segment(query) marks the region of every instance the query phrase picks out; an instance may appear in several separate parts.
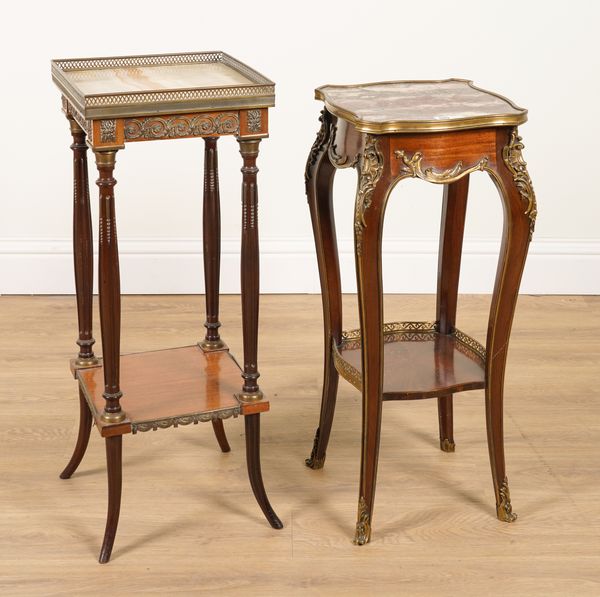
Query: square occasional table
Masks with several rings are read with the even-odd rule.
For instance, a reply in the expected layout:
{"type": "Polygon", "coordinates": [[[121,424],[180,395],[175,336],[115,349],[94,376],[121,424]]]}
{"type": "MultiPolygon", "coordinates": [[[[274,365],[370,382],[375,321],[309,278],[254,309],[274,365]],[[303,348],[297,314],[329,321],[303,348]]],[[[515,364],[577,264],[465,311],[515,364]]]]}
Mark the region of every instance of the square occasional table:
{"type": "Polygon", "coordinates": [[[52,60],[52,78],[61,91],[63,110],[69,121],[72,135],[74,195],[74,261],[79,330],[77,357],[71,361],[71,371],[79,383],[80,427],[74,454],[60,478],[69,479],[83,460],[93,422],[106,442],[108,481],[108,517],[99,562],[110,560],[120,512],[122,435],[211,421],[221,450],[229,451],[222,420],[244,414],[248,471],[254,495],[273,529],[283,527],[267,498],[262,481],[259,450],[260,414],[270,408],[258,386],[257,345],[259,292],[259,255],[257,209],[257,159],[260,141],[268,135],[268,108],[274,107],[274,83],[222,51],[178,54],[52,60]],[[117,152],[131,142],[198,137],[204,138],[203,252],[206,302],[205,339],[191,346],[120,356],[120,284],[113,176],[117,152]],[[218,137],[230,135],[237,138],[243,162],[242,176],[241,293],[243,328],[243,367],[239,366],[219,334],[220,208],[217,157],[218,137]],[[92,326],[93,252],[86,152],[88,145],[94,153],[99,174],[99,294],[102,347],[102,359],[94,356],[92,326]]]}

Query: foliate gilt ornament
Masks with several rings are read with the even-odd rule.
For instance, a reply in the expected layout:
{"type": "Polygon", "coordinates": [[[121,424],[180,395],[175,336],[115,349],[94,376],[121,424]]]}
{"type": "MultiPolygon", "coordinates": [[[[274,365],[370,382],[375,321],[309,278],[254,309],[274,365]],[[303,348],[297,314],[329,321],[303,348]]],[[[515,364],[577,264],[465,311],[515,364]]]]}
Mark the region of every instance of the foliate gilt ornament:
{"type": "Polygon", "coordinates": [[[261,110],[258,109],[248,110],[247,116],[248,122],[248,128],[249,132],[260,132],[262,125],[262,115],[261,110]]]}
{"type": "Polygon", "coordinates": [[[383,155],[378,148],[378,137],[367,134],[364,150],[359,161],[359,178],[357,194],[355,204],[354,228],[355,230],[355,248],[358,255],[362,255],[362,240],[364,228],[366,227],[365,214],[372,202],[372,196],[377,183],[381,177],[383,169],[383,155]]]}
{"type": "Polygon", "coordinates": [[[464,168],[462,161],[458,161],[453,167],[442,171],[435,171],[432,167],[423,169],[422,164],[423,156],[422,152],[415,152],[411,157],[403,150],[396,150],[394,154],[396,158],[402,160],[402,165],[400,171],[402,178],[408,177],[419,178],[427,182],[447,184],[454,182],[466,175],[479,170],[483,171],[489,163],[489,158],[485,157],[472,167],[464,168]]]}
{"type": "Polygon", "coordinates": [[[369,541],[371,532],[370,521],[370,514],[365,499],[361,496],[359,501],[358,520],[357,520],[355,537],[353,542],[357,545],[364,545],[369,541]]]}
{"type": "Polygon", "coordinates": [[[328,111],[324,109],[321,112],[319,119],[321,125],[311,149],[308,157],[305,169],[305,183],[308,183],[312,175],[312,168],[316,162],[319,154],[330,139],[331,129],[330,131],[331,117],[328,111]]]}
{"type": "Polygon", "coordinates": [[[116,142],[116,120],[100,120],[100,142],[104,143],[116,142]]]}
{"type": "Polygon", "coordinates": [[[514,522],[517,518],[517,514],[512,511],[512,508],[507,477],[505,477],[502,482],[499,491],[500,501],[497,505],[497,516],[499,520],[506,522],[514,522]]]}
{"type": "Polygon", "coordinates": [[[527,170],[527,165],[523,157],[522,152],[524,145],[521,138],[518,134],[518,130],[514,128],[511,133],[509,144],[503,148],[503,159],[505,164],[511,173],[516,186],[526,206],[525,213],[529,219],[529,240],[531,240],[534,232],[537,213],[537,203],[531,180],[527,170]]]}
{"type": "Polygon", "coordinates": [[[325,456],[318,458],[316,457],[317,451],[320,435],[320,428],[318,428],[315,434],[315,436],[312,450],[309,458],[305,460],[306,466],[315,470],[323,468],[325,460],[325,456]]]}

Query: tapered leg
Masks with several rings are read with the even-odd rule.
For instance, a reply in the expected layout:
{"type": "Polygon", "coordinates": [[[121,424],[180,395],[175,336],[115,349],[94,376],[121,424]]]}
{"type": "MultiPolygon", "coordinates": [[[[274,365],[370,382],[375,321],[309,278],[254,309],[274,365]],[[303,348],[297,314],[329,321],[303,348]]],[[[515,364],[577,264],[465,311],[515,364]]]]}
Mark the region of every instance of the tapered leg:
{"type": "Polygon", "coordinates": [[[318,469],[323,468],[334,415],[339,376],[333,362],[332,342],[339,343],[341,339],[342,309],[341,282],[334,215],[332,191],[335,169],[328,156],[328,149],[331,139],[332,116],[324,110],[321,117],[322,125],[308,158],[306,169],[306,191],[309,204],[319,266],[324,326],[324,374],[320,418],[311,454],[305,462],[308,467],[318,469]]]}
{"type": "Polygon", "coordinates": [[[205,147],[204,177],[203,220],[203,251],[206,307],[205,338],[200,344],[201,348],[206,351],[223,349],[225,346],[219,335],[219,287],[220,265],[220,205],[218,172],[217,137],[204,137],[205,147]]]}
{"type": "Polygon", "coordinates": [[[504,522],[512,522],[517,518],[512,508],[505,466],[503,429],[503,400],[504,378],[509,339],[520,282],[537,213],[534,191],[521,152],[523,146],[516,130],[500,129],[497,135],[497,166],[491,174],[502,196],[504,211],[504,227],[498,268],[491,306],[487,338],[486,382],[486,418],[490,459],[496,500],[497,517],[504,522]]]}
{"type": "Polygon", "coordinates": [[[212,419],[212,427],[222,452],[226,453],[231,451],[231,449],[226,436],[222,420],[218,419],[212,419]]]}
{"type": "Polygon", "coordinates": [[[60,479],[69,479],[77,469],[86,451],[88,445],[92,424],[92,416],[91,412],[81,388],[79,388],[80,417],[78,437],[74,451],[68,464],[60,475],[60,479]]]}
{"type": "Polygon", "coordinates": [[[251,486],[255,497],[270,525],[276,529],[282,529],[283,525],[271,506],[266,494],[262,478],[260,459],[260,414],[245,415],[246,452],[248,472],[251,486]]]}
{"type": "MultiPolygon", "coordinates": [[[[438,279],[436,319],[439,323],[439,331],[443,334],[448,334],[452,332],[455,326],[458,289],[468,192],[469,176],[467,175],[455,182],[444,186],[438,266],[438,279]]],[[[453,413],[452,394],[438,398],[438,410],[440,450],[447,452],[455,452],[455,445],[453,431],[453,413]]]]}
{"type": "Polygon", "coordinates": [[[362,381],[363,415],[360,486],[357,524],[354,543],[360,545],[369,542],[371,535],[381,425],[383,378],[383,295],[381,249],[385,203],[389,189],[389,168],[384,163],[388,154],[389,139],[367,135],[365,146],[360,162],[359,178],[355,209],[355,247],[360,324],[362,341],[362,381]]]}
{"type": "Polygon", "coordinates": [[[79,332],[77,341],[79,351],[75,362],[77,366],[83,367],[97,365],[97,360],[93,351],[94,339],[92,333],[93,256],[91,215],[90,208],[87,156],[86,134],[75,120],[69,115],[69,120],[73,143],[71,147],[73,154],[73,243],[75,282],[79,332]]]}
{"type": "Polygon", "coordinates": [[[108,475],[108,507],[106,527],[102,546],[99,559],[99,563],[107,563],[110,559],[111,554],[117,530],[120,511],[122,484],[122,435],[106,438],[107,473],[108,475]]]}
{"type": "Polygon", "coordinates": [[[123,421],[126,414],[121,410],[120,400],[122,396],[119,381],[120,337],[120,318],[121,318],[119,265],[114,193],[113,189],[116,184],[113,174],[115,163],[116,151],[96,151],[96,163],[100,174],[97,182],[100,192],[99,260],[99,292],[100,314],[103,356],[103,365],[105,388],[103,394],[105,401],[104,411],[101,416],[104,421],[111,423],[123,421]]]}
{"type": "Polygon", "coordinates": [[[243,344],[244,359],[242,376],[243,380],[242,392],[238,395],[240,400],[250,402],[261,399],[263,395],[259,388],[258,383],[259,374],[257,364],[258,333],[259,293],[259,260],[257,172],[256,161],[259,151],[260,138],[250,140],[238,139],[243,162],[242,172],[243,176],[242,187],[242,231],[241,254],[241,285],[243,344]]]}

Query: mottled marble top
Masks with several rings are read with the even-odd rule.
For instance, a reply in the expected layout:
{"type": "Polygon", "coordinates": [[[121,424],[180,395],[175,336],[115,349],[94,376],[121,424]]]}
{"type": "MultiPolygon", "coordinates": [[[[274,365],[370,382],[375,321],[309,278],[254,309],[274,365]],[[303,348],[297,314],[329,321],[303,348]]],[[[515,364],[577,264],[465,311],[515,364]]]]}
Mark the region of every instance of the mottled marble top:
{"type": "Polygon", "coordinates": [[[527,110],[517,107],[509,100],[497,94],[477,88],[470,81],[455,79],[441,81],[395,81],[358,85],[339,86],[329,85],[319,87],[315,92],[316,98],[324,101],[330,112],[353,123],[358,130],[375,133],[410,132],[462,129],[504,125],[517,125],[527,121],[527,110]]]}
{"type": "Polygon", "coordinates": [[[52,60],[52,78],[63,94],[85,119],[213,110],[252,107],[270,107],[274,105],[274,83],[256,71],[222,51],[193,53],[52,60]]]}

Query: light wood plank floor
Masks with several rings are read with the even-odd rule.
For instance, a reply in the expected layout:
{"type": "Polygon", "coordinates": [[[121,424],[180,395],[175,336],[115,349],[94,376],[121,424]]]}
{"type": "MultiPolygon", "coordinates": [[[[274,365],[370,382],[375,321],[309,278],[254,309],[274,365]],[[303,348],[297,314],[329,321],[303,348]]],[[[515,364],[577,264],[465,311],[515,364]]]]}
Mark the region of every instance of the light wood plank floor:
{"type": "MultiPolygon", "coordinates": [[[[358,487],[360,427],[360,395],[342,380],[327,464],[321,472],[307,469],[302,462],[310,451],[319,411],[322,357],[321,309],[319,296],[264,296],[261,305],[260,365],[262,388],[272,401],[272,410],[263,417],[263,469],[268,495],[286,527],[278,532],[268,527],[252,496],[246,476],[242,420],[225,422],[233,452],[221,454],[208,424],[124,437],[124,487],[121,520],[111,563],[103,567],[96,562],[104,526],[106,486],[103,443],[94,429],[88,452],[78,472],[67,482],[57,478],[74,445],[77,426],[76,384],[67,372],[76,333],[75,306],[73,297],[0,297],[0,508],[0,592],[4,595],[174,594],[245,595],[561,595],[600,595],[600,338],[600,297],[521,297],[515,319],[506,379],[506,448],[513,505],[520,518],[513,526],[496,521],[486,442],[482,391],[462,394],[455,400],[456,454],[445,454],[437,448],[436,401],[385,404],[373,543],[361,548],[352,545],[358,487]]],[[[122,352],[179,346],[195,342],[202,334],[203,296],[131,296],[123,299],[122,352]]],[[[390,296],[386,298],[386,320],[429,319],[435,311],[433,296],[390,296]]],[[[466,296],[459,303],[459,328],[484,341],[489,297],[466,296]]],[[[236,355],[241,355],[239,296],[222,298],[223,335],[236,355]]],[[[356,326],[355,296],[346,296],[346,327],[356,326]]]]}

